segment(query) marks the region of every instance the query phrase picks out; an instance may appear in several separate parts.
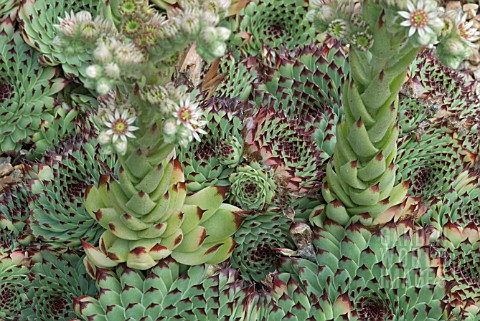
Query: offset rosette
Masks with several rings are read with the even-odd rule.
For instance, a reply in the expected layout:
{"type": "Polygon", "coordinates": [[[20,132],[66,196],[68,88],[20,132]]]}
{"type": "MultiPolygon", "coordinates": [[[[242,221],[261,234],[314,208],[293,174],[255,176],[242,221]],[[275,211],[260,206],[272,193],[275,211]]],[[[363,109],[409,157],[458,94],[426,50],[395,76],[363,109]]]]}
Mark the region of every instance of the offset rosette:
{"type": "Polygon", "coordinates": [[[232,266],[240,271],[241,276],[244,280],[251,281],[260,282],[264,280],[268,273],[274,272],[279,262],[279,254],[275,249],[282,248],[293,248],[293,242],[289,234],[290,220],[281,213],[280,209],[269,209],[267,212],[247,218],[237,232],[235,233],[234,238],[237,243],[230,259],[232,266]]]}
{"type": "Polygon", "coordinates": [[[254,321],[254,320],[271,321],[281,320],[304,321],[321,321],[334,320],[333,315],[339,315],[337,310],[342,309],[324,300],[324,297],[317,297],[304,290],[309,285],[301,284],[296,277],[288,273],[279,273],[275,272],[269,274],[259,290],[255,285],[248,286],[244,289],[245,297],[241,303],[244,310],[243,320],[254,321]]]}
{"type": "Polygon", "coordinates": [[[89,214],[99,222],[106,230],[101,237],[99,250],[84,241],[84,248],[90,261],[100,267],[113,267],[125,261],[130,268],[145,269],[153,267],[158,261],[171,255],[179,262],[192,265],[203,263],[217,263],[227,259],[233,248],[233,241],[231,237],[242,221],[240,217],[241,210],[228,204],[222,204],[225,190],[218,187],[209,187],[187,197],[187,192],[182,168],[175,158],[174,146],[163,142],[160,127],[155,124],[130,143],[127,153],[120,158],[119,180],[103,177],[98,186],[89,188],[86,194],[85,205],[89,214]]]}
{"type": "Polygon", "coordinates": [[[243,165],[237,168],[236,172],[230,175],[229,179],[231,184],[230,190],[232,201],[238,204],[242,209],[254,211],[263,209],[271,204],[274,200],[276,185],[272,179],[257,162],[252,162],[248,165],[243,165]]]}
{"type": "Polygon", "coordinates": [[[463,170],[450,185],[450,189],[444,193],[440,193],[436,196],[432,196],[427,202],[429,206],[425,214],[421,217],[422,223],[432,225],[440,231],[443,227],[450,222],[454,222],[459,228],[465,228],[470,225],[480,226],[480,184],[479,173],[476,171],[463,170]]]}
{"type": "Polygon", "coordinates": [[[422,315],[422,320],[441,320],[444,310],[445,287],[442,277],[441,260],[434,258],[429,247],[429,233],[424,229],[419,228],[410,218],[393,223],[393,221],[378,229],[371,229],[358,222],[345,228],[329,220],[324,222],[324,228],[316,228],[313,243],[316,250],[316,261],[312,262],[304,259],[285,259],[284,269],[298,276],[302,284],[307,284],[306,290],[309,297],[317,296],[322,306],[330,304],[334,307],[330,320],[392,320],[402,315],[407,320],[415,320],[418,315],[422,315]]]}
{"type": "Polygon", "coordinates": [[[236,271],[227,268],[216,271],[213,267],[201,265],[192,267],[188,269],[171,259],[165,259],[147,272],[146,276],[141,272],[121,265],[114,271],[99,269],[91,271],[96,280],[96,284],[99,292],[98,297],[84,296],[78,297],[75,301],[74,306],[75,312],[85,320],[98,321],[143,320],[186,320],[190,321],[229,320],[240,320],[242,309],[238,301],[241,294],[242,284],[238,281],[236,271]]]}

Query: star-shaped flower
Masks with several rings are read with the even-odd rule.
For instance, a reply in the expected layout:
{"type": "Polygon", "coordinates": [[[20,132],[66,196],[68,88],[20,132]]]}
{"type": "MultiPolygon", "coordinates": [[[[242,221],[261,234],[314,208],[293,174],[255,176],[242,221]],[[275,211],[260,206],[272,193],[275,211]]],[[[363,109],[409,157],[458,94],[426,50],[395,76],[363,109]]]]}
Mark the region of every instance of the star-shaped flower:
{"type": "Polygon", "coordinates": [[[113,135],[113,140],[114,144],[118,139],[120,139],[125,142],[127,141],[127,137],[134,138],[136,137],[131,133],[139,128],[138,127],[130,125],[135,121],[136,117],[129,117],[128,111],[126,109],[120,114],[118,110],[113,114],[108,115],[108,121],[103,122],[109,128],[106,132],[107,135],[113,135]]]}
{"type": "Polygon", "coordinates": [[[444,25],[443,21],[439,17],[439,13],[437,5],[434,1],[428,0],[418,0],[415,5],[410,1],[407,2],[407,7],[409,11],[399,11],[398,14],[407,19],[400,24],[403,26],[410,27],[408,35],[410,37],[414,36],[416,32],[418,35],[418,41],[420,45],[426,45],[435,41],[436,39],[437,32],[442,29],[444,25]]]}

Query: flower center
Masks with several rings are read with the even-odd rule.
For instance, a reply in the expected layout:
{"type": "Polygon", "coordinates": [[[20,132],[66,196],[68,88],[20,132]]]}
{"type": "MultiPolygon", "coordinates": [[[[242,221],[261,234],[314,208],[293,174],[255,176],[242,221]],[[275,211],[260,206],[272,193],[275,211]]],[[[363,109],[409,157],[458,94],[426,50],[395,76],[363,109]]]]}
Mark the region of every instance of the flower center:
{"type": "Polygon", "coordinates": [[[191,114],[188,106],[180,109],[178,113],[178,118],[182,123],[186,123],[190,121],[191,117],[191,114]]]}
{"type": "Polygon", "coordinates": [[[427,24],[428,19],[427,14],[423,9],[418,9],[420,10],[416,10],[411,13],[410,20],[412,26],[418,28],[424,28],[427,24]]]}
{"type": "Polygon", "coordinates": [[[115,134],[120,136],[125,135],[128,131],[128,123],[123,119],[118,119],[114,121],[112,125],[112,129],[115,134]]]}

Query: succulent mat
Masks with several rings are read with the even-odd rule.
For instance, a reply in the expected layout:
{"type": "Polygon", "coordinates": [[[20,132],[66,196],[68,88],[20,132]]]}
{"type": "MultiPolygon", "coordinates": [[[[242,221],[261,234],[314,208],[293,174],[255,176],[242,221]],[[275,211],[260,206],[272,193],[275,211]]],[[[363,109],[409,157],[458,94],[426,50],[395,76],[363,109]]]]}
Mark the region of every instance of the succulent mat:
{"type": "Polygon", "coordinates": [[[169,320],[322,321],[353,320],[364,321],[480,321],[480,98],[475,91],[477,84],[455,68],[475,50],[480,34],[463,13],[442,10],[445,1],[427,0],[52,0],[0,0],[0,321],[158,321],[169,320]]]}

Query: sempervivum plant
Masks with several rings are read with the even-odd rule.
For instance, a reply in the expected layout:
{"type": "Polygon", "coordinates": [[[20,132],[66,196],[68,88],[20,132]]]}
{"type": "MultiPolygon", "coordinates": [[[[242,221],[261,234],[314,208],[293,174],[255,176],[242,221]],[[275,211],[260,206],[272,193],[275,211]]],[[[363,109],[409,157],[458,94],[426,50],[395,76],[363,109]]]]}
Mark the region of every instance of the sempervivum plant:
{"type": "Polygon", "coordinates": [[[28,299],[26,295],[26,291],[28,287],[28,263],[30,259],[21,251],[16,251],[6,254],[2,254],[0,261],[0,319],[5,320],[19,321],[19,313],[28,303],[28,299]]]}
{"type": "Polygon", "coordinates": [[[236,166],[243,160],[243,140],[242,133],[243,125],[240,118],[231,112],[222,108],[212,108],[206,114],[206,119],[208,122],[204,129],[206,133],[202,137],[201,141],[193,141],[186,147],[181,147],[178,156],[179,160],[185,173],[187,192],[195,192],[207,186],[229,186],[228,176],[234,171],[236,166]]]}
{"type": "Polygon", "coordinates": [[[465,75],[443,65],[438,60],[430,51],[424,51],[418,55],[410,68],[411,74],[411,79],[408,84],[413,90],[413,95],[422,102],[420,103],[431,110],[432,117],[442,122],[443,126],[447,126],[451,128],[457,128],[465,137],[464,147],[474,153],[478,150],[480,144],[478,137],[478,132],[480,128],[480,123],[474,117],[480,112],[480,99],[475,92],[475,87],[476,83],[472,81],[468,81],[465,75]]]}
{"type": "Polygon", "coordinates": [[[23,29],[23,35],[25,42],[37,50],[41,53],[40,58],[43,64],[54,66],[61,64],[66,74],[72,76],[78,76],[80,72],[84,72],[84,64],[90,60],[87,49],[91,50],[96,36],[99,32],[98,27],[92,23],[92,14],[97,14],[100,9],[99,5],[96,1],[88,0],[77,1],[65,0],[56,0],[53,2],[43,0],[37,1],[29,0],[23,2],[19,12],[19,16],[23,29]],[[71,42],[68,47],[58,45],[61,41],[57,34],[57,28],[66,29],[71,33],[78,32],[79,34],[75,42],[71,42]],[[77,12],[85,9],[84,13],[75,15],[73,12],[77,12]],[[81,30],[74,30],[78,26],[81,30]]]}
{"type": "Polygon", "coordinates": [[[232,30],[235,30],[235,38],[232,42],[237,45],[244,43],[245,45],[244,49],[249,56],[261,54],[264,44],[275,49],[281,49],[285,47],[289,50],[299,43],[304,43],[314,39],[315,33],[310,22],[305,19],[308,8],[308,1],[301,1],[287,0],[280,3],[272,0],[262,1],[255,0],[249,3],[238,15],[236,25],[232,30]]]}
{"type": "Polygon", "coordinates": [[[171,259],[164,259],[147,272],[146,275],[122,265],[118,266],[115,271],[100,269],[92,270],[99,293],[97,297],[83,296],[77,298],[74,305],[77,315],[88,321],[113,321],[126,320],[130,321],[151,320],[190,320],[195,321],[224,320],[240,320],[241,307],[237,302],[242,286],[238,281],[235,270],[226,268],[217,270],[212,266],[199,265],[188,269],[171,259]]]}
{"type": "Polygon", "coordinates": [[[348,64],[339,42],[331,38],[324,39],[324,41],[276,55],[271,62],[271,66],[265,65],[259,74],[263,81],[255,87],[254,98],[258,106],[272,106],[276,110],[283,110],[289,120],[308,115],[314,118],[311,121],[316,128],[312,136],[321,154],[322,159],[328,159],[332,154],[336,142],[335,135],[336,124],[342,118],[343,110],[341,99],[341,88],[348,74],[348,64]]]}
{"type": "Polygon", "coordinates": [[[72,252],[56,253],[45,250],[41,252],[30,270],[30,280],[27,293],[29,305],[19,312],[21,321],[51,321],[56,320],[60,321],[69,320],[75,316],[73,305],[73,300],[80,295],[93,295],[96,293],[95,284],[88,275],[86,271],[81,257],[72,252]]]}
{"type": "Polygon", "coordinates": [[[243,280],[259,282],[265,279],[268,273],[273,272],[278,265],[280,255],[277,251],[278,248],[293,248],[293,242],[289,234],[290,221],[279,209],[271,208],[265,212],[246,218],[239,229],[234,236],[236,244],[230,260],[232,267],[238,269],[243,280]]]}
{"type": "Polygon", "coordinates": [[[232,202],[237,203],[243,210],[259,211],[270,205],[274,201],[276,187],[275,183],[268,172],[266,173],[264,168],[263,168],[256,162],[249,163],[238,167],[236,171],[229,176],[230,184],[231,182],[230,190],[232,202]]]}
{"type": "Polygon", "coordinates": [[[153,267],[158,261],[170,255],[181,263],[193,265],[203,263],[218,263],[225,260],[230,254],[233,247],[233,240],[230,236],[235,232],[242,220],[240,217],[241,209],[228,204],[222,204],[225,196],[225,188],[211,186],[187,196],[184,174],[179,161],[175,157],[174,145],[166,143],[162,138],[163,134],[155,122],[154,124],[139,131],[138,138],[130,144],[126,155],[119,157],[119,180],[103,177],[97,185],[88,189],[85,203],[88,213],[100,223],[106,230],[101,236],[99,250],[83,241],[84,248],[90,261],[100,267],[113,267],[125,261],[130,268],[145,269],[153,267]]]}
{"type": "Polygon", "coordinates": [[[50,150],[41,162],[34,164],[29,174],[33,195],[29,207],[32,212],[32,227],[34,235],[44,242],[70,247],[77,247],[81,244],[80,240],[83,239],[89,242],[96,242],[103,230],[88,213],[83,203],[83,199],[89,185],[97,184],[101,176],[110,172],[110,168],[114,163],[112,158],[100,157],[99,148],[85,141],[83,137],[79,137],[64,141],[54,150],[50,150]]]}
{"type": "Polygon", "coordinates": [[[370,229],[358,222],[344,228],[340,225],[329,220],[324,222],[324,228],[316,228],[314,235],[313,244],[316,250],[316,262],[303,259],[287,258],[283,268],[299,276],[301,282],[307,284],[306,291],[309,296],[315,295],[324,304],[332,303],[336,309],[330,317],[333,321],[342,319],[351,320],[440,320],[444,311],[443,302],[445,291],[441,273],[441,264],[439,259],[433,258],[429,246],[429,233],[416,225],[412,219],[404,219],[396,223],[390,222],[381,228],[370,229]]]}
{"type": "Polygon", "coordinates": [[[63,89],[67,82],[63,79],[58,77],[58,70],[52,67],[42,68],[37,62],[39,55],[25,44],[20,34],[14,31],[13,23],[9,19],[0,26],[0,113],[1,117],[0,124],[0,152],[21,150],[23,144],[31,144],[31,136],[41,128],[43,122],[51,122],[54,118],[54,100],[51,96],[63,89]]]}
{"type": "Polygon", "coordinates": [[[312,136],[316,129],[314,124],[317,119],[308,115],[289,120],[283,111],[277,111],[273,108],[262,108],[252,117],[247,119],[247,131],[245,140],[247,152],[251,154],[260,164],[273,169],[273,176],[281,194],[287,194],[296,198],[310,195],[310,197],[319,191],[323,174],[321,152],[313,141],[312,136]]]}
{"type": "Polygon", "coordinates": [[[406,180],[411,180],[412,184],[408,191],[415,196],[421,196],[426,198],[446,192],[450,189],[451,185],[463,167],[468,165],[470,154],[465,152],[461,146],[462,141],[459,137],[457,130],[444,127],[439,123],[431,125],[425,132],[418,135],[412,134],[406,135],[399,140],[398,145],[398,174],[397,181],[406,180]]]}

